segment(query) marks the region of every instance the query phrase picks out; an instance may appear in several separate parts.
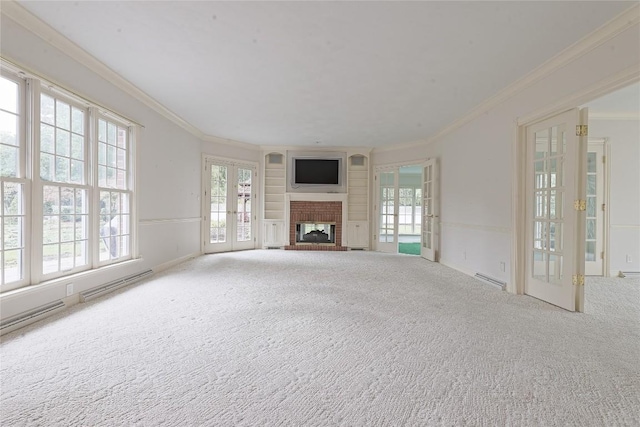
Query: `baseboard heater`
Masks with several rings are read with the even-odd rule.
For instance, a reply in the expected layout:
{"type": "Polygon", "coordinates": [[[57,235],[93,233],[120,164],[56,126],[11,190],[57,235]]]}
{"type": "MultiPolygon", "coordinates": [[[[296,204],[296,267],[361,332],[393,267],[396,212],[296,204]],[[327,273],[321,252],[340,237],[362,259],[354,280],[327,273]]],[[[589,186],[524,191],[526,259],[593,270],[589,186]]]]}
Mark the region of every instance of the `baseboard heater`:
{"type": "Polygon", "coordinates": [[[42,316],[46,314],[52,314],[53,311],[56,311],[65,307],[65,305],[60,299],[58,301],[41,306],[31,310],[12,317],[5,320],[0,323],[0,331],[20,324],[24,324],[27,322],[31,323],[35,319],[42,316]]]}
{"type": "Polygon", "coordinates": [[[640,271],[620,271],[619,273],[619,277],[623,278],[630,277],[640,277],[640,271]]]}
{"type": "Polygon", "coordinates": [[[283,247],[277,246],[267,246],[266,249],[280,249],[283,247]]]}
{"type": "Polygon", "coordinates": [[[490,284],[499,288],[502,290],[506,290],[506,283],[480,273],[475,273],[474,277],[479,279],[490,284]]]}
{"type": "Polygon", "coordinates": [[[366,249],[362,248],[357,248],[353,247],[355,248],[349,248],[350,251],[363,251],[366,249]]]}
{"type": "Polygon", "coordinates": [[[147,270],[143,272],[122,278],[97,287],[91,289],[80,293],[80,301],[85,302],[115,290],[121,287],[131,284],[140,280],[153,274],[153,270],[147,270]]]}

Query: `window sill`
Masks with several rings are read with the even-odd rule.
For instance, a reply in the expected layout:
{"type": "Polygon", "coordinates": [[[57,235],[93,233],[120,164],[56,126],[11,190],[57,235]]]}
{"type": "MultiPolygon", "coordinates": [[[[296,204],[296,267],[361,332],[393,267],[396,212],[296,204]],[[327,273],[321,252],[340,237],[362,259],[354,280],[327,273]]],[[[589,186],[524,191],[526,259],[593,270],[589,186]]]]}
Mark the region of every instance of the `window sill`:
{"type": "Polygon", "coordinates": [[[38,292],[50,288],[59,286],[79,280],[89,278],[94,275],[104,274],[114,270],[121,269],[128,267],[132,267],[143,262],[143,258],[137,258],[92,269],[45,281],[38,284],[24,286],[19,288],[4,292],[0,294],[0,300],[10,299],[13,297],[22,297],[31,293],[38,292]]]}

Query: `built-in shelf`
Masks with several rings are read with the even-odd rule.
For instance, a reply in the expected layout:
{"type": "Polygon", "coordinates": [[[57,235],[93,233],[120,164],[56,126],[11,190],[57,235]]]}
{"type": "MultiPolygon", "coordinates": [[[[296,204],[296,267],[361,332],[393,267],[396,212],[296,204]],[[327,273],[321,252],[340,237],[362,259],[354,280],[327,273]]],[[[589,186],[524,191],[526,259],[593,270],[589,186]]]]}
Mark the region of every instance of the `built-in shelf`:
{"type": "Polygon", "coordinates": [[[349,157],[348,162],[348,221],[368,221],[369,213],[368,205],[369,205],[368,193],[369,187],[369,178],[368,157],[356,154],[349,157]]]}
{"type": "Polygon", "coordinates": [[[264,220],[283,220],[285,212],[286,169],[285,157],[283,153],[269,153],[265,155],[264,182],[264,220]]]}

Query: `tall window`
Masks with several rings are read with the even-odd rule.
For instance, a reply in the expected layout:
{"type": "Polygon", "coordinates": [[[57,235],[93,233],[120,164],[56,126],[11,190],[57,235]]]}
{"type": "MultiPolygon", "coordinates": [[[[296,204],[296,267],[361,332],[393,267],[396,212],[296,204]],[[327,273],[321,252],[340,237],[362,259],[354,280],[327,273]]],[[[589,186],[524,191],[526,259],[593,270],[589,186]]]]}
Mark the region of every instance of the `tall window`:
{"type": "Polygon", "coordinates": [[[47,83],[41,88],[40,79],[26,80],[3,70],[0,80],[0,217],[0,291],[5,291],[132,258],[134,236],[132,224],[133,201],[132,160],[133,134],[131,125],[111,113],[103,113],[100,108],[47,83]],[[27,99],[32,100],[33,108],[25,109],[27,99]]]}
{"type": "Polygon", "coordinates": [[[86,159],[87,146],[86,127],[87,109],[43,92],[40,98],[40,178],[43,182],[42,189],[42,271],[43,277],[52,276],[60,272],[68,272],[80,269],[89,264],[88,247],[88,193],[86,159]]]}
{"type": "Polygon", "coordinates": [[[25,152],[24,123],[24,86],[21,80],[7,77],[1,76],[0,81],[0,194],[2,201],[0,208],[0,241],[2,245],[0,249],[0,264],[2,268],[0,276],[0,283],[1,289],[6,290],[16,287],[25,282],[28,259],[26,255],[27,248],[26,228],[27,222],[25,198],[27,189],[24,158],[25,152]]]}
{"type": "Polygon", "coordinates": [[[109,263],[129,256],[131,252],[131,203],[129,155],[129,129],[124,126],[101,116],[98,120],[98,177],[100,217],[99,228],[100,241],[99,250],[99,259],[101,263],[109,263]]]}

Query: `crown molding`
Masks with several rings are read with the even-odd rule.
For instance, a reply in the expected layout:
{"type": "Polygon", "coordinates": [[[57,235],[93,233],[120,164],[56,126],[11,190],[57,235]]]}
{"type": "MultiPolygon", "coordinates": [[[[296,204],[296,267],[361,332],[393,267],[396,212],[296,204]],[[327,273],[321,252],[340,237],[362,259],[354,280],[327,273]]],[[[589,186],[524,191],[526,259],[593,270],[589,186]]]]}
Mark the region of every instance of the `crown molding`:
{"type": "Polygon", "coordinates": [[[116,87],[139,101],[159,114],[188,132],[202,141],[212,142],[259,150],[258,145],[235,141],[206,134],[185,120],[143,91],[50,26],[13,0],[1,0],[0,13],[15,22],[90,70],[116,87]]]}
{"type": "Polygon", "coordinates": [[[406,149],[421,147],[426,145],[427,139],[420,139],[422,140],[413,141],[394,145],[390,146],[376,147],[372,149],[372,153],[375,154],[406,149]]]}
{"type": "Polygon", "coordinates": [[[226,145],[243,148],[259,151],[260,147],[258,145],[240,141],[215,136],[202,133],[203,132],[197,131],[201,133],[199,137],[203,142],[208,142],[226,145]]]}
{"type": "Polygon", "coordinates": [[[306,146],[280,145],[262,145],[259,147],[262,152],[267,154],[271,152],[280,152],[280,153],[288,151],[316,151],[320,152],[331,151],[336,151],[345,152],[349,155],[357,154],[368,155],[372,152],[372,147],[354,146],[326,146],[310,145],[306,146]]]}
{"type": "Polygon", "coordinates": [[[626,30],[640,23],[640,5],[636,4],[631,7],[596,30],[560,52],[521,78],[489,98],[465,115],[444,128],[434,135],[425,139],[427,145],[435,142],[477,118],[529,87],[590,52],[626,30]]]}
{"type": "Polygon", "coordinates": [[[640,81],[640,64],[623,70],[577,92],[565,97],[553,103],[531,113],[526,116],[518,117],[516,121],[517,125],[528,125],[548,118],[560,112],[580,106],[593,100],[633,83],[640,81]]]}

